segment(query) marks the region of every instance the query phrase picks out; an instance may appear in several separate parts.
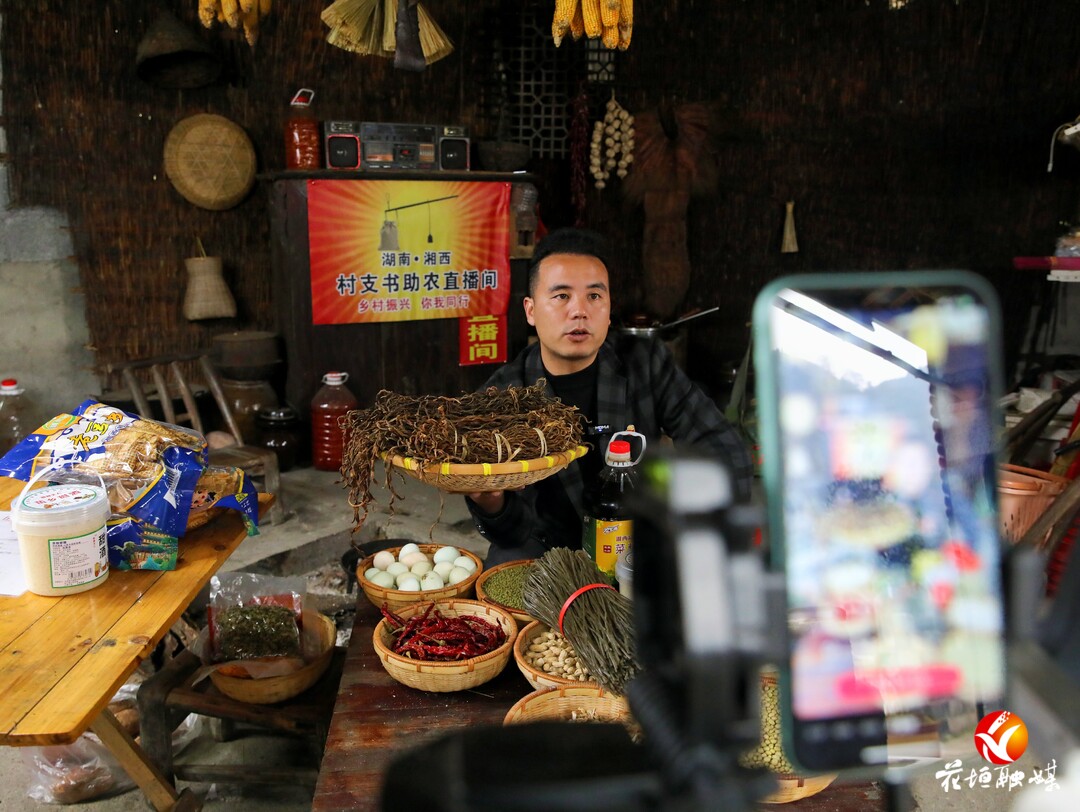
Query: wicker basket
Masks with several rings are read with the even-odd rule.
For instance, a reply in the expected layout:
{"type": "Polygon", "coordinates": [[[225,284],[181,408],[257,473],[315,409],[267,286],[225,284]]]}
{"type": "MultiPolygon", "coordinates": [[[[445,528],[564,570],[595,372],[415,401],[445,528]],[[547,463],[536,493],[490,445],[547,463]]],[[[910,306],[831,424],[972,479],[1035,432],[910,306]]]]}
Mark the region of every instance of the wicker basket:
{"type": "MultiPolygon", "coordinates": [[[[517,633],[517,625],[510,614],[493,606],[474,600],[451,599],[435,601],[435,608],[445,616],[474,615],[499,625],[506,634],[506,641],[496,649],[480,656],[458,661],[421,661],[398,655],[391,651],[392,635],[388,622],[383,618],[373,632],[373,646],[384,668],[394,679],[410,688],[432,692],[451,692],[469,689],[491,680],[501,672],[509,660],[514,639],[517,633]]],[[[399,613],[406,620],[426,608],[426,603],[407,607],[399,613]]]]}
{"type": "MultiPolygon", "coordinates": [[[[804,776],[795,774],[775,773],[774,775],[779,785],[778,789],[761,799],[761,803],[775,804],[793,802],[819,793],[837,778],[837,773],[804,776]]],[[[769,684],[774,685],[778,682],[775,670],[764,670],[760,677],[761,685],[769,684]]],[[[767,709],[763,702],[761,713],[779,713],[779,705],[767,709]]]]}
{"type": "Polygon", "coordinates": [[[524,627],[519,633],[514,645],[514,658],[519,669],[534,689],[556,688],[572,686],[592,685],[585,682],[557,676],[535,667],[526,660],[525,653],[534,640],[550,628],[539,621],[534,620],[524,627]]]}
{"type": "MultiPolygon", "coordinates": [[[[356,570],[357,582],[372,604],[380,608],[385,604],[391,610],[397,612],[406,607],[419,603],[427,603],[453,598],[466,598],[472,596],[475,583],[482,572],[483,562],[477,555],[467,550],[458,548],[460,553],[472,559],[476,567],[475,571],[467,578],[459,583],[435,590],[407,591],[382,587],[367,579],[364,574],[372,565],[375,554],[366,557],[359,562],[356,570]]],[[[436,550],[447,545],[429,544],[420,544],[419,549],[431,558],[436,550]]],[[[387,550],[397,558],[402,547],[394,547],[387,550]]]]}
{"type": "Polygon", "coordinates": [[[329,617],[317,612],[304,613],[304,620],[310,623],[314,620],[322,654],[298,670],[287,674],[259,679],[230,676],[214,671],[210,672],[210,679],[220,692],[235,700],[255,704],[271,704],[287,700],[304,692],[317,682],[326,670],[332,658],[337,632],[335,624],[329,617]]]}
{"type": "Polygon", "coordinates": [[[777,775],[776,778],[779,784],[779,788],[765,797],[758,800],[761,803],[778,804],[796,801],[817,794],[829,786],[837,777],[837,773],[811,776],[777,775]]]}
{"type": "Polygon", "coordinates": [[[178,192],[191,203],[209,210],[224,210],[234,207],[245,198],[255,183],[256,157],[251,140],[241,127],[223,116],[211,114],[198,114],[184,119],[174,126],[167,137],[164,149],[164,164],[166,174],[178,192]]]}
{"type": "Polygon", "coordinates": [[[998,487],[1001,529],[1003,537],[1012,543],[1018,542],[1033,524],[1048,508],[1069,483],[1068,479],[1038,470],[1004,463],[999,468],[998,487]]]}
{"type": "Polygon", "coordinates": [[[526,559],[515,561],[509,561],[484,570],[477,579],[475,585],[476,595],[478,599],[491,604],[508,612],[513,616],[521,627],[531,623],[536,619],[523,609],[502,604],[494,600],[486,593],[484,586],[493,574],[512,568],[529,565],[536,559],[526,559]]]}
{"type": "Polygon", "coordinates": [[[485,492],[521,488],[539,481],[563,469],[572,461],[584,455],[588,450],[586,446],[579,446],[570,450],[533,459],[498,463],[467,464],[461,463],[437,463],[427,464],[414,458],[406,458],[396,455],[390,457],[389,461],[397,470],[449,493],[485,492]]]}
{"type": "Polygon", "coordinates": [[[612,693],[595,684],[581,684],[560,687],[539,689],[523,697],[512,706],[504,718],[504,725],[545,720],[550,721],[577,721],[575,715],[597,721],[630,724],[633,720],[628,703],[624,697],[612,693]]]}

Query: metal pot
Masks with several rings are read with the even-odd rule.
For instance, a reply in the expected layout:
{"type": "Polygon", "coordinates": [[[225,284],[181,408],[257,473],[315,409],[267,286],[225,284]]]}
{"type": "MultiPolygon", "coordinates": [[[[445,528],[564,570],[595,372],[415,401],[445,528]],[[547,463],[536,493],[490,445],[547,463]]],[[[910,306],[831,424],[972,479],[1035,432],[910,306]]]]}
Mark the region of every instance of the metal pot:
{"type": "Polygon", "coordinates": [[[629,336],[645,338],[660,337],[667,331],[691,321],[713,313],[719,310],[718,305],[708,309],[682,317],[666,324],[650,326],[622,326],[615,328],[618,333],[629,336]]]}

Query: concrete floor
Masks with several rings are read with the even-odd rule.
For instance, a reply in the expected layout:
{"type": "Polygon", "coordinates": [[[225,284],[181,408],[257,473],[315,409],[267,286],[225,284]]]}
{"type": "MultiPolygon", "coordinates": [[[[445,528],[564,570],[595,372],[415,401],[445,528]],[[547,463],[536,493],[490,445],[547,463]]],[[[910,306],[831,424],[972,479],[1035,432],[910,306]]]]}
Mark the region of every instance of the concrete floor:
{"type": "MultiPolygon", "coordinates": [[[[349,545],[353,514],[337,475],[308,468],[283,473],[282,499],[289,516],[282,524],[263,527],[258,536],[247,539],[227,562],[226,570],[253,569],[290,574],[307,573],[337,561],[349,545]]],[[[399,538],[424,542],[430,540],[464,547],[484,557],[487,544],[473,529],[461,496],[447,496],[441,503],[438,491],[409,479],[396,489],[405,497],[396,503],[393,515],[389,512],[386,489],[373,489],[379,499],[362,530],[354,537],[359,542],[380,538],[399,538]]],[[[177,759],[198,763],[266,763],[270,772],[273,764],[296,764],[315,757],[305,743],[287,736],[273,736],[250,731],[225,744],[213,741],[207,725],[200,726],[197,736],[177,759]]],[[[309,810],[313,788],[297,786],[231,786],[179,783],[192,788],[203,800],[205,809],[237,812],[309,810]]],[[[961,786],[961,790],[946,792],[933,774],[940,766],[922,772],[910,784],[917,809],[929,812],[960,810],[1003,812],[1016,800],[1019,790],[961,786]]],[[[28,798],[30,779],[21,748],[0,748],[0,810],[34,810],[56,807],[28,798]]],[[[137,789],[66,808],[99,812],[144,812],[150,807],[137,789]]],[[[1032,767],[1044,767],[1047,760],[1029,753],[1018,766],[1030,775],[1032,767]]],[[[982,764],[972,749],[957,755],[964,760],[964,775],[982,764]]],[[[1045,797],[1060,803],[1061,794],[1045,797]]],[[[1051,808],[1038,802],[1034,809],[1051,808]]]]}

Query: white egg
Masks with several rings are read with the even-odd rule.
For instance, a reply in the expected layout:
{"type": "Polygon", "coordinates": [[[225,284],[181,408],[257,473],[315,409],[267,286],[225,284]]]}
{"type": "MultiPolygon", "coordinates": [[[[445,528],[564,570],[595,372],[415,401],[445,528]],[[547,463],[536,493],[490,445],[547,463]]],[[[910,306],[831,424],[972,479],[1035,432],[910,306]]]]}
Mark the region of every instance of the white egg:
{"type": "Polygon", "coordinates": [[[374,567],[385,571],[390,564],[394,563],[395,559],[393,553],[384,550],[379,552],[375,555],[372,563],[374,567]]]}
{"type": "Polygon", "coordinates": [[[421,590],[427,590],[442,589],[445,585],[443,578],[438,574],[433,571],[424,575],[420,583],[421,590]]]}
{"type": "Polygon", "coordinates": [[[373,566],[364,572],[364,577],[369,580],[373,579],[374,575],[378,573],[383,571],[378,568],[373,566]]]}
{"type": "Polygon", "coordinates": [[[406,556],[419,551],[419,546],[415,543],[407,543],[400,548],[398,555],[398,560],[403,562],[406,556]]]}
{"type": "Polygon", "coordinates": [[[433,571],[436,573],[445,581],[448,577],[450,572],[453,568],[453,563],[450,561],[442,561],[434,564],[433,571]]]}
{"type": "Polygon", "coordinates": [[[386,588],[395,588],[395,580],[393,575],[385,571],[380,571],[371,578],[372,582],[381,587],[386,588]]]}
{"type": "Polygon", "coordinates": [[[419,579],[410,573],[402,576],[397,585],[397,588],[402,591],[420,591],[421,588],[419,579]]]}
{"type": "Polygon", "coordinates": [[[415,551],[399,558],[399,561],[411,569],[415,564],[428,561],[427,557],[423,552],[415,551]]]}
{"type": "Polygon", "coordinates": [[[423,576],[432,571],[433,565],[425,559],[416,563],[410,568],[410,572],[418,576],[423,576]]]}
{"type": "Polygon", "coordinates": [[[459,567],[465,569],[471,573],[476,571],[477,566],[473,559],[465,555],[461,555],[454,560],[453,565],[455,567],[459,567]]]}
{"type": "Polygon", "coordinates": [[[452,563],[461,554],[454,546],[446,546],[438,549],[434,554],[433,559],[435,563],[439,563],[445,561],[452,563]]]}
{"type": "Polygon", "coordinates": [[[403,562],[395,561],[388,565],[385,571],[395,577],[401,573],[408,572],[409,568],[403,562]]]}
{"type": "Polygon", "coordinates": [[[469,578],[473,574],[462,567],[454,567],[450,572],[448,578],[449,585],[455,585],[469,578]]]}

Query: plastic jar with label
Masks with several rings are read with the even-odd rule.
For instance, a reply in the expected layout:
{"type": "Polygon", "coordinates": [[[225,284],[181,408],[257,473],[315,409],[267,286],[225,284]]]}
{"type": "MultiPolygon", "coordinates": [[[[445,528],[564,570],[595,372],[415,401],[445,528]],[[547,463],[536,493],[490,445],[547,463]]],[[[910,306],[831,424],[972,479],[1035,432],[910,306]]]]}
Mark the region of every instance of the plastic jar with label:
{"type": "Polygon", "coordinates": [[[104,487],[77,483],[53,485],[24,493],[13,503],[11,521],[18,537],[24,575],[28,589],[35,594],[45,596],[62,596],[86,591],[103,583],[109,575],[106,522],[110,513],[110,505],[104,487]]]}

